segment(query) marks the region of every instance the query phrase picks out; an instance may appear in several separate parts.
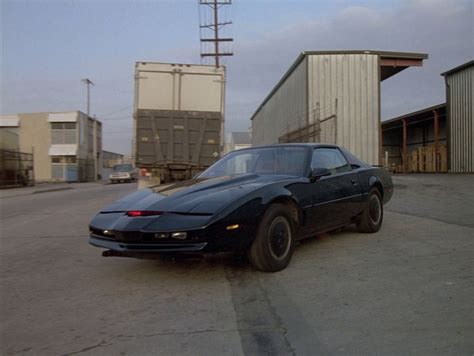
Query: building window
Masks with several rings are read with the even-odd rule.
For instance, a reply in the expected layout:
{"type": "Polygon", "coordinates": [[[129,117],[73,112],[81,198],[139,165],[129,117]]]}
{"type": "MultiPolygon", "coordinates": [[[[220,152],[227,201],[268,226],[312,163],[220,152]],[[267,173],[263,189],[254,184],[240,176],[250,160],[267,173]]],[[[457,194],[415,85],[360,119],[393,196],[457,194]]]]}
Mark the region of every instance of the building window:
{"type": "Polygon", "coordinates": [[[52,122],[51,125],[52,132],[51,133],[51,144],[77,144],[76,123],[74,122],[52,122]]]}
{"type": "Polygon", "coordinates": [[[77,156],[53,156],[52,159],[52,163],[57,164],[66,164],[66,163],[70,164],[74,164],[77,162],[76,157],[77,156]]]}

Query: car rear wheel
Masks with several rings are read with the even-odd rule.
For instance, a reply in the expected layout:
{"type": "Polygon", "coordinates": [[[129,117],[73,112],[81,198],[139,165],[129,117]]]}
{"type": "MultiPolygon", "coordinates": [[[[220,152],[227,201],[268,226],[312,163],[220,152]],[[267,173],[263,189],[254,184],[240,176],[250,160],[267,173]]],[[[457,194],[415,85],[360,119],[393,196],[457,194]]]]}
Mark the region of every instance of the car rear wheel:
{"type": "Polygon", "coordinates": [[[293,254],[294,242],[294,230],[293,221],[290,213],[284,205],[280,204],[274,204],[266,211],[261,221],[257,230],[257,234],[248,252],[248,256],[249,260],[254,267],[259,270],[269,272],[275,272],[284,269],[289,263],[293,254]]]}
{"type": "Polygon", "coordinates": [[[366,233],[373,233],[378,231],[381,227],[383,219],[383,205],[380,191],[375,188],[370,191],[366,205],[357,222],[357,228],[359,232],[366,233]]]}

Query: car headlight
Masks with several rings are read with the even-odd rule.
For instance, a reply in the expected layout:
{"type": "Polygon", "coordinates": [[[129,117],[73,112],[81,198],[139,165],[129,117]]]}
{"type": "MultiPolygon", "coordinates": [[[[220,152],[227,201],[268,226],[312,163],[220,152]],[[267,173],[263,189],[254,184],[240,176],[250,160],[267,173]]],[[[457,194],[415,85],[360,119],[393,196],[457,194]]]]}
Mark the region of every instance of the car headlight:
{"type": "Polygon", "coordinates": [[[187,238],[187,233],[185,232],[175,232],[171,234],[171,237],[176,239],[180,239],[183,240],[187,238]]]}

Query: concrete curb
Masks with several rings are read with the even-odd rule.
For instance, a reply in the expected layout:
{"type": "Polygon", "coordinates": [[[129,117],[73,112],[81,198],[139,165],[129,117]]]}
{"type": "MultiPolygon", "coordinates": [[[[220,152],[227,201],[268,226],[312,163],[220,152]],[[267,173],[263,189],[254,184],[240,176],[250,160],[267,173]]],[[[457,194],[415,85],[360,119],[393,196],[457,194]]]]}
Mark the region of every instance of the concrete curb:
{"type": "MultiPolygon", "coordinates": [[[[44,187],[39,186],[19,188],[14,188],[11,190],[4,190],[0,191],[0,200],[16,197],[26,196],[39,194],[44,193],[60,191],[81,189],[85,188],[89,188],[91,186],[82,186],[82,183],[77,184],[73,184],[70,185],[62,184],[59,186],[55,186],[53,185],[48,187],[44,186],[44,187]]],[[[105,184],[99,184],[101,185],[105,186],[105,184]]],[[[89,184],[88,182],[83,184],[89,184]]]]}
{"type": "Polygon", "coordinates": [[[61,187],[59,188],[55,188],[42,190],[34,191],[30,194],[38,194],[50,192],[60,191],[74,189],[76,188],[72,187],[61,187]]]}

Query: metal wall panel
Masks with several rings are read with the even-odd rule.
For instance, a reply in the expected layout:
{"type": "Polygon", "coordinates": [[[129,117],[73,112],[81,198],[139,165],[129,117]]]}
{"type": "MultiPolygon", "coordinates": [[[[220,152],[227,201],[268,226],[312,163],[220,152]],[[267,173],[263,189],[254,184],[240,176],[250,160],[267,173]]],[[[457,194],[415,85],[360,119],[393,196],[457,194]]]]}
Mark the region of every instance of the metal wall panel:
{"type": "Polygon", "coordinates": [[[343,146],[362,159],[370,164],[379,164],[380,106],[380,91],[379,62],[378,55],[372,54],[345,54],[333,55],[308,55],[309,96],[308,103],[310,114],[309,118],[310,124],[334,115],[334,119],[330,119],[320,125],[320,133],[319,142],[337,144],[343,146]]]}
{"type": "Polygon", "coordinates": [[[280,136],[288,132],[307,125],[307,120],[308,114],[307,107],[308,87],[307,82],[308,78],[307,71],[307,59],[305,58],[300,63],[281,85],[278,89],[253,118],[252,123],[252,146],[267,144],[277,143],[280,136]]]}
{"type": "Polygon", "coordinates": [[[450,161],[449,163],[451,172],[474,172],[474,89],[474,66],[470,66],[446,76],[449,126],[449,151],[450,161]]]}
{"type": "Polygon", "coordinates": [[[138,110],[137,115],[137,165],[141,167],[165,167],[170,164],[181,164],[199,167],[208,167],[219,157],[220,145],[221,114],[217,112],[162,110],[138,110]]]}

